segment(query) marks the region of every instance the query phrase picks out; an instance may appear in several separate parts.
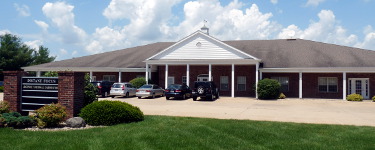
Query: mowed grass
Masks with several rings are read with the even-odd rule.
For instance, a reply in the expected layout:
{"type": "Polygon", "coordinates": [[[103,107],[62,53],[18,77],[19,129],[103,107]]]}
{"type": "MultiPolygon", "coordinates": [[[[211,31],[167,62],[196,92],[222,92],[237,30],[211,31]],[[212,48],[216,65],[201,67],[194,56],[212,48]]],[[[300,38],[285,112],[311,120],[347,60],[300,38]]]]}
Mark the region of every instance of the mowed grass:
{"type": "Polygon", "coordinates": [[[375,149],[375,127],[369,127],[348,126],[334,125],[324,125],[272,122],[241,120],[226,120],[199,118],[179,117],[154,116],[146,116],[144,121],[136,123],[123,124],[102,128],[97,128],[82,130],[50,132],[46,131],[32,131],[16,130],[5,128],[0,128],[0,149],[70,149],[164,149],[205,149],[269,149],[334,149],[375,149]]]}

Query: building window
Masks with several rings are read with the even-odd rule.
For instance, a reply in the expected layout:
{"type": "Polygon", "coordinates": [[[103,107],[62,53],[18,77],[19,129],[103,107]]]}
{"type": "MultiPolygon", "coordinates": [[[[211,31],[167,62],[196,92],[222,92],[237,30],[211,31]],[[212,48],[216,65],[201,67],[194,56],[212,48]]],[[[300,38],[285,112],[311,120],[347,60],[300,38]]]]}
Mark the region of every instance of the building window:
{"type": "Polygon", "coordinates": [[[182,84],[186,84],[187,82],[187,77],[186,76],[182,76],[182,84]]]}
{"type": "Polygon", "coordinates": [[[92,76],[92,80],[91,78],[92,81],[96,81],[96,76],[92,76]]]}
{"type": "Polygon", "coordinates": [[[283,92],[289,92],[289,77],[272,77],[270,78],[276,80],[280,83],[281,87],[280,91],[283,92]]]}
{"type": "Polygon", "coordinates": [[[223,91],[228,91],[229,89],[229,87],[228,76],[220,76],[220,90],[223,91]]]}
{"type": "Polygon", "coordinates": [[[338,92],[338,78],[336,77],[319,77],[319,92],[338,92]]]}
{"type": "Polygon", "coordinates": [[[246,77],[244,76],[238,76],[237,79],[237,90],[240,91],[246,91],[246,77]]]}
{"type": "Polygon", "coordinates": [[[103,81],[108,81],[115,82],[116,80],[116,76],[114,75],[103,75],[103,81]]]}

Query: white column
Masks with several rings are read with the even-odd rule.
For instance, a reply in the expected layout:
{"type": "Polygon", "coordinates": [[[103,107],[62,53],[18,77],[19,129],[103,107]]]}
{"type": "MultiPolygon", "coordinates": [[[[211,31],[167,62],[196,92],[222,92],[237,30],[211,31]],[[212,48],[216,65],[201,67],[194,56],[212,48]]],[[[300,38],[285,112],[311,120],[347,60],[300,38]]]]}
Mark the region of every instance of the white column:
{"type": "Polygon", "coordinates": [[[165,89],[169,86],[167,85],[168,83],[168,64],[166,64],[165,67],[165,89]]]}
{"type": "Polygon", "coordinates": [[[298,98],[302,98],[302,73],[300,70],[299,75],[299,84],[298,89],[299,87],[299,93],[298,91],[299,95],[298,93],[298,98]]]}
{"type": "Polygon", "coordinates": [[[152,65],[148,65],[150,66],[148,76],[148,78],[152,80],[152,70],[153,66],[152,65]]]}
{"type": "Polygon", "coordinates": [[[186,82],[187,86],[189,86],[190,80],[190,66],[191,65],[187,64],[186,78],[186,82]]]}
{"type": "Polygon", "coordinates": [[[209,81],[212,81],[212,66],[213,65],[209,64],[209,81]]]}
{"type": "Polygon", "coordinates": [[[255,79],[256,77],[255,81],[256,87],[255,91],[256,97],[258,100],[257,86],[258,86],[259,74],[259,62],[257,62],[256,65],[256,70],[255,79]]]}
{"type": "Polygon", "coordinates": [[[90,82],[94,81],[92,80],[93,76],[93,72],[91,70],[90,73],[90,82]]]}
{"type": "Polygon", "coordinates": [[[346,72],[343,72],[343,100],[346,100],[347,92],[346,85],[347,87],[346,76],[346,72]]]}
{"type": "Polygon", "coordinates": [[[146,64],[146,70],[145,74],[146,84],[148,84],[148,77],[149,79],[148,75],[149,69],[148,71],[149,68],[147,62],[146,64]]]}
{"type": "Polygon", "coordinates": [[[41,71],[36,71],[36,77],[41,77],[41,71]]]}
{"type": "Polygon", "coordinates": [[[235,67],[234,69],[234,64],[232,64],[232,68],[231,75],[232,73],[231,84],[231,97],[235,98],[234,97],[234,84],[235,86],[234,82],[234,78],[235,72],[234,71],[235,67]]]}
{"type": "Polygon", "coordinates": [[[121,82],[122,74],[121,70],[119,68],[119,73],[118,82],[121,82]]]}

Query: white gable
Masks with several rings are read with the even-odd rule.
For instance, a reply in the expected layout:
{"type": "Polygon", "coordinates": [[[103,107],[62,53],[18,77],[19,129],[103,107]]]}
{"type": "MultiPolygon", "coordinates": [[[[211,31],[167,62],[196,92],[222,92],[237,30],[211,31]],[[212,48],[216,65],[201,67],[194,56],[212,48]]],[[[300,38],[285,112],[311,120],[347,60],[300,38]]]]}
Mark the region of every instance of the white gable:
{"type": "Polygon", "coordinates": [[[228,45],[209,36],[199,31],[184,39],[150,58],[148,59],[157,60],[195,60],[210,59],[208,60],[217,59],[255,59],[251,56],[228,45]]]}

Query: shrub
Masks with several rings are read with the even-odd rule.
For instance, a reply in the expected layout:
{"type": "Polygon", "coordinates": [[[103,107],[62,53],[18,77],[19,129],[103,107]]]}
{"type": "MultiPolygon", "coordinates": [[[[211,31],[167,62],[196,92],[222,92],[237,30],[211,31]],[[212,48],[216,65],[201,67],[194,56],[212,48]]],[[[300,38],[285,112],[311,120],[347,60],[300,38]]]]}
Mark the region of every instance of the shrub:
{"type": "Polygon", "coordinates": [[[66,107],[60,104],[49,104],[51,105],[46,105],[42,107],[35,111],[38,124],[36,125],[41,128],[48,127],[55,127],[59,125],[59,123],[65,120],[67,116],[66,107]]]}
{"type": "Polygon", "coordinates": [[[139,78],[132,79],[130,82],[131,84],[137,88],[141,87],[142,85],[146,84],[146,81],[144,77],[137,77],[139,78]]]}
{"type": "Polygon", "coordinates": [[[82,106],[85,106],[93,102],[98,100],[97,96],[96,95],[98,92],[98,90],[96,86],[90,83],[90,77],[87,73],[85,76],[84,86],[85,84],[84,91],[84,105],[82,106]]]}
{"type": "Polygon", "coordinates": [[[348,95],[346,99],[349,101],[362,101],[363,99],[363,97],[359,94],[352,94],[348,95]]]}
{"type": "Polygon", "coordinates": [[[258,83],[258,90],[257,88],[258,98],[261,99],[275,99],[279,98],[280,94],[280,88],[281,86],[279,82],[275,80],[266,78],[267,79],[260,80],[258,83]]]}
{"type": "Polygon", "coordinates": [[[0,116],[0,126],[7,127],[20,128],[24,128],[33,126],[35,123],[35,121],[31,118],[28,116],[21,116],[21,114],[17,112],[12,112],[10,113],[3,113],[1,118],[0,116]]]}
{"type": "Polygon", "coordinates": [[[279,98],[280,99],[285,99],[286,97],[284,93],[280,93],[279,98]]]}
{"type": "Polygon", "coordinates": [[[4,92],[4,86],[0,86],[0,92],[4,92]]]}
{"type": "Polygon", "coordinates": [[[373,96],[372,99],[373,102],[375,102],[375,96],[373,96]]]}
{"type": "Polygon", "coordinates": [[[113,125],[121,123],[125,123],[141,121],[145,118],[144,117],[143,113],[139,108],[124,102],[117,101],[113,101],[103,100],[105,101],[100,101],[94,102],[81,109],[81,113],[79,114],[86,122],[87,123],[91,125],[113,125]]]}
{"type": "Polygon", "coordinates": [[[0,114],[5,113],[9,113],[10,111],[10,107],[8,102],[4,101],[0,101],[0,114]]]}
{"type": "Polygon", "coordinates": [[[45,73],[44,76],[47,77],[58,77],[58,72],[56,71],[49,71],[45,73]]]}

